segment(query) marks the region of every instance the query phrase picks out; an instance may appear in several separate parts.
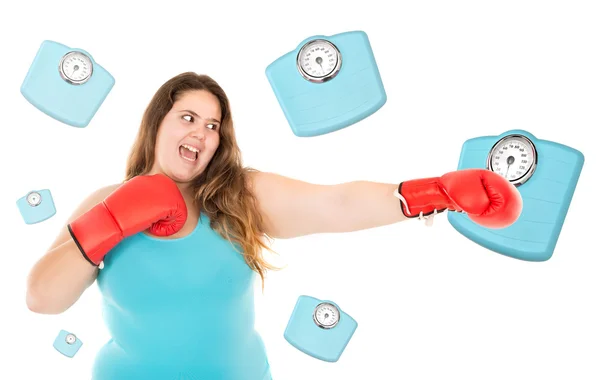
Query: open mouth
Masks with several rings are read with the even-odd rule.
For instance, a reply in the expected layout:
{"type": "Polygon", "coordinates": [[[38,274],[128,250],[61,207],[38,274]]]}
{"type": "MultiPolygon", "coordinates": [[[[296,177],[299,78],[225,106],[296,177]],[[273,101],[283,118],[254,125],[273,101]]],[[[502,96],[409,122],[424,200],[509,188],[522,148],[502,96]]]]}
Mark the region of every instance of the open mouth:
{"type": "Polygon", "coordinates": [[[190,162],[194,162],[198,159],[199,151],[198,149],[192,146],[186,144],[182,144],[179,148],[179,153],[182,158],[190,162]]]}

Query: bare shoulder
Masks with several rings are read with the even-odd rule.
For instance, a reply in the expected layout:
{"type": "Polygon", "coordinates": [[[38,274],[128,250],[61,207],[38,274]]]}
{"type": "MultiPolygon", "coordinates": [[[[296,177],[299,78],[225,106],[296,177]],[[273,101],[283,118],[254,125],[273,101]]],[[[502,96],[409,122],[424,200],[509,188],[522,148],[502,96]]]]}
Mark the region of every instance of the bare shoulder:
{"type": "MultiPolygon", "coordinates": [[[[313,194],[318,191],[324,188],[324,186],[310,183],[300,180],[278,174],[269,172],[254,171],[250,172],[247,180],[250,191],[252,191],[258,202],[265,204],[270,203],[289,202],[295,197],[303,195],[313,194]]],[[[276,207],[280,206],[277,203],[276,207]]]]}
{"type": "Polygon", "coordinates": [[[246,180],[246,186],[258,200],[260,200],[261,194],[264,193],[264,189],[268,187],[269,182],[275,181],[273,173],[258,171],[254,170],[247,173],[246,180]]]}
{"type": "Polygon", "coordinates": [[[314,186],[319,186],[313,184],[278,174],[269,172],[254,171],[249,173],[248,177],[248,181],[251,190],[255,191],[257,196],[266,191],[271,195],[274,187],[279,190],[286,189],[296,189],[304,187],[314,188],[314,186]]]}
{"type": "Polygon", "coordinates": [[[83,199],[78,206],[74,211],[69,221],[80,216],[82,214],[90,209],[95,205],[103,200],[110,194],[118,188],[122,184],[112,184],[101,187],[92,192],[83,198],[83,199]]]}
{"type": "Polygon", "coordinates": [[[247,182],[252,189],[256,184],[258,180],[259,182],[262,178],[271,173],[268,173],[256,170],[252,170],[247,172],[247,182]]]}
{"type": "Polygon", "coordinates": [[[89,195],[86,200],[88,200],[94,203],[100,202],[102,200],[122,185],[122,183],[118,183],[116,184],[112,184],[101,187],[96,190],[90,194],[89,195]]]}
{"type": "Polygon", "coordinates": [[[264,224],[265,233],[276,238],[289,238],[309,234],[320,229],[330,205],[334,187],[330,186],[315,184],[273,173],[265,172],[252,172],[248,177],[249,187],[256,199],[264,224]]]}
{"type": "Polygon", "coordinates": [[[109,195],[118,188],[122,184],[111,184],[99,188],[92,192],[88,194],[83,199],[74,211],[69,221],[80,216],[82,214],[92,208],[93,206],[102,201],[109,195]]]}

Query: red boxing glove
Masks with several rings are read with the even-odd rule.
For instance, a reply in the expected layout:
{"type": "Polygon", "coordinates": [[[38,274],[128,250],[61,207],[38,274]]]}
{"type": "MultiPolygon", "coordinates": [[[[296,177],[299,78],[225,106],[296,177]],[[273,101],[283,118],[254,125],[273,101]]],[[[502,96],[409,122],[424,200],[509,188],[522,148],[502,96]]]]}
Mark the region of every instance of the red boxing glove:
{"type": "Polygon", "coordinates": [[[522,209],[522,198],[517,188],[502,176],[489,170],[479,169],[466,169],[448,173],[438,177],[419,179],[402,182],[394,194],[400,199],[402,210],[405,216],[410,218],[417,217],[422,218],[446,210],[466,213],[470,219],[476,223],[488,228],[505,228],[514,223],[520,216],[522,209]]]}
{"type": "Polygon", "coordinates": [[[120,186],[103,201],[68,225],[69,232],[85,258],[91,263],[97,266],[101,263],[105,255],[124,238],[143,231],[149,228],[152,234],[159,236],[166,236],[174,234],[183,227],[187,218],[187,209],[184,199],[177,186],[169,177],[161,174],[147,176],[137,176],[120,186]]]}

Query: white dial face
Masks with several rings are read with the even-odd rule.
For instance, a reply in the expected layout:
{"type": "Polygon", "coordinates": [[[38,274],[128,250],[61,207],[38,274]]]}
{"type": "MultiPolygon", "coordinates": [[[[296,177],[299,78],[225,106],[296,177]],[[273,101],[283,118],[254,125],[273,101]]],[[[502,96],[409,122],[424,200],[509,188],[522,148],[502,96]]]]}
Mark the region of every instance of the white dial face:
{"type": "Polygon", "coordinates": [[[32,206],[36,206],[40,204],[41,202],[41,196],[39,193],[35,192],[32,192],[27,195],[27,202],[32,206]]]}
{"type": "Polygon", "coordinates": [[[316,323],[321,327],[326,328],[330,328],[334,326],[338,323],[339,319],[339,310],[333,305],[329,303],[322,303],[317,306],[314,313],[314,318],[316,323]]]}
{"type": "Polygon", "coordinates": [[[69,344],[74,344],[76,341],[76,337],[72,334],[68,334],[66,337],[66,342],[69,344]]]}
{"type": "Polygon", "coordinates": [[[80,52],[71,52],[66,54],[61,61],[59,69],[62,77],[71,83],[76,84],[81,84],[87,81],[91,76],[93,68],[93,64],[88,56],[80,52]]]}
{"type": "Polygon", "coordinates": [[[510,136],[498,142],[494,147],[490,154],[490,159],[489,164],[491,170],[501,175],[513,183],[517,183],[521,184],[525,182],[532,173],[533,167],[536,161],[536,153],[535,148],[529,139],[519,136],[510,136]]]}
{"type": "Polygon", "coordinates": [[[310,80],[323,81],[331,78],[336,75],[339,70],[341,62],[341,56],[337,48],[331,43],[325,40],[314,40],[304,45],[297,57],[297,64],[304,76],[310,80]]]}

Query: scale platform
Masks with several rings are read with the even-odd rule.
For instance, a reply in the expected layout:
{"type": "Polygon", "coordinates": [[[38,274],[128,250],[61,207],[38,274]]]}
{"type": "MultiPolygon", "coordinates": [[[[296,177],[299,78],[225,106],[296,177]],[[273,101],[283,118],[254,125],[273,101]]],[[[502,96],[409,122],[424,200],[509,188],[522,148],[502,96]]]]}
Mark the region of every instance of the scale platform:
{"type": "Polygon", "coordinates": [[[292,346],[306,354],[320,360],[328,362],[337,362],[340,358],[358,326],[357,322],[334,302],[327,300],[322,300],[302,294],[298,299],[283,336],[292,346]]]}
{"type": "Polygon", "coordinates": [[[329,36],[318,35],[303,40],[296,48],[271,63],[266,69],[266,75],[281,108],[294,134],[300,137],[311,137],[334,132],[363,120],[377,111],[386,103],[387,97],[368,37],[364,31],[352,31],[329,36]]]}
{"type": "Polygon", "coordinates": [[[20,92],[28,102],[45,114],[65,124],[79,128],[84,128],[89,124],[114,86],[115,80],[107,70],[96,62],[89,52],[79,48],[71,48],[55,41],[45,40],[41,44],[21,86],[20,92]]]}
{"type": "Polygon", "coordinates": [[[463,145],[457,169],[484,168],[501,174],[517,187],[523,199],[523,210],[517,221],[510,226],[502,229],[489,229],[472,222],[466,215],[459,213],[448,213],[449,223],[460,233],[474,242],[493,251],[510,257],[527,261],[546,261],[552,257],[584,164],[584,156],[580,151],[558,143],[539,139],[529,132],[522,130],[511,130],[497,136],[485,136],[469,139],[463,145]]]}

